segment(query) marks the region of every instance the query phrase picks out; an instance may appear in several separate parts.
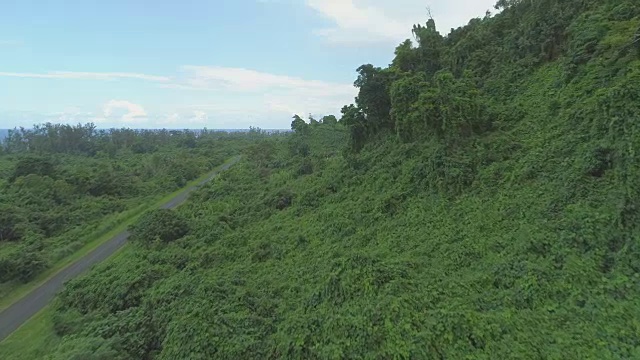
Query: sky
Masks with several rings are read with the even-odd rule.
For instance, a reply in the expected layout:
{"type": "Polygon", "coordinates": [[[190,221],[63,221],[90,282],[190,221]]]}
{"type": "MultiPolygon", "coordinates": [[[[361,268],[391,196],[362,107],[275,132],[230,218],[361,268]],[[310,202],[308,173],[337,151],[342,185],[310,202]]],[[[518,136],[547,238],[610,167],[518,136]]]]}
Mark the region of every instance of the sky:
{"type": "Polygon", "coordinates": [[[0,5],[0,129],[46,122],[74,124],[92,122],[99,127],[236,129],[254,126],[266,129],[289,129],[293,114],[321,116],[338,113],[343,105],[353,103],[358,90],[353,87],[357,66],[368,63],[384,67],[391,62],[395,46],[410,37],[412,24],[427,23],[429,8],[440,32],[444,34],[493,9],[494,0],[132,0],[1,0],[0,5]]]}

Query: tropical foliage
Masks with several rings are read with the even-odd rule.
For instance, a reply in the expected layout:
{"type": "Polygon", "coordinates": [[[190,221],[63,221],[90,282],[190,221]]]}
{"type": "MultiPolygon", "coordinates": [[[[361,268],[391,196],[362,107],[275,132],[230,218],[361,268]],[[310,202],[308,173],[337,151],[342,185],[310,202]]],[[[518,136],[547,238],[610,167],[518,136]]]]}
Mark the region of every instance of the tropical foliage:
{"type": "MultiPolygon", "coordinates": [[[[499,11],[441,36],[433,19],[412,29],[416,40],[401,43],[389,68],[364,65],[358,69],[358,99],[343,108],[339,122],[293,119],[291,137],[256,140],[246,151],[242,162],[197,192],[175,213],[188,231],[155,246],[136,241],[122,255],[69,284],[55,302],[55,339],[48,358],[179,359],[640,359],[640,212],[640,57],[637,31],[640,26],[640,4],[633,0],[499,0],[499,11]]],[[[135,226],[143,230],[156,223],[154,214],[135,226]]]]}
{"type": "Polygon", "coordinates": [[[71,254],[91,240],[91,234],[109,231],[108,223],[117,221],[120,215],[174,191],[220,164],[258,136],[262,136],[258,130],[248,134],[233,134],[205,131],[134,130],[128,129],[97,130],[93,124],[73,126],[54,124],[42,124],[30,129],[12,129],[1,146],[3,150],[0,160],[0,282],[0,295],[9,290],[17,283],[27,282],[59,260],[71,254]]]}

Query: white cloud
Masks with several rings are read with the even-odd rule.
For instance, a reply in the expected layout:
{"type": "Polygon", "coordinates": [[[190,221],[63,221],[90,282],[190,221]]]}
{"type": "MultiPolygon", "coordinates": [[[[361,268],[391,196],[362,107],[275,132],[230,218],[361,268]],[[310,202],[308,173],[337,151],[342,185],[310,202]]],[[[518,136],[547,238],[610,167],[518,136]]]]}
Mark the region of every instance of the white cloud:
{"type": "Polygon", "coordinates": [[[316,34],[324,37],[330,42],[335,43],[366,42],[395,41],[400,38],[406,37],[408,30],[404,22],[386,16],[382,8],[371,7],[366,4],[357,5],[353,0],[308,0],[307,5],[336,23],[334,27],[314,30],[316,34]]]}
{"type": "Polygon", "coordinates": [[[258,114],[267,112],[280,115],[285,118],[296,113],[304,116],[309,113],[318,114],[337,113],[344,104],[353,102],[358,91],[351,84],[335,83],[267,73],[241,68],[235,68],[199,66],[182,66],[183,77],[177,82],[161,86],[179,89],[203,90],[212,93],[212,103],[203,106],[210,112],[227,115],[232,114],[258,114]],[[235,102],[229,102],[230,96],[234,96],[235,102]]]}
{"type": "Polygon", "coordinates": [[[72,79],[95,80],[99,80],[106,81],[120,79],[136,79],[149,81],[162,82],[169,81],[170,77],[152,75],[137,73],[113,72],[83,72],[61,71],[51,71],[53,72],[39,73],[26,73],[4,72],[0,72],[0,77],[38,78],[49,79],[72,79]]]}
{"type": "Polygon", "coordinates": [[[147,113],[141,105],[124,100],[111,100],[105,104],[103,108],[103,118],[95,119],[97,120],[122,121],[120,122],[129,123],[144,122],[148,117],[147,113]]]}
{"type": "Polygon", "coordinates": [[[211,66],[184,66],[180,69],[186,74],[183,86],[194,88],[200,88],[238,92],[263,92],[268,91],[272,92],[293,91],[319,95],[324,95],[331,93],[352,94],[353,86],[349,84],[338,84],[315,80],[307,80],[300,78],[266,73],[248,69],[211,66]]]}
{"type": "Polygon", "coordinates": [[[93,111],[70,109],[54,114],[46,114],[33,118],[35,124],[40,119],[63,123],[93,122],[100,126],[115,126],[150,127],[165,126],[178,127],[245,128],[259,124],[266,128],[288,128],[293,113],[304,116],[310,113],[315,115],[338,114],[341,107],[345,104],[352,103],[357,92],[351,83],[336,83],[268,73],[249,69],[212,66],[182,66],[174,76],[155,76],[143,74],[125,73],[50,72],[44,73],[0,73],[0,76],[14,76],[23,77],[109,80],[121,78],[134,78],[158,82],[159,87],[190,93],[172,97],[176,101],[156,105],[150,113],[142,105],[126,100],[111,100],[93,111]],[[187,100],[193,100],[197,105],[186,104],[187,100]]]}
{"type": "MultiPolygon", "coordinates": [[[[143,106],[124,100],[111,100],[103,106],[103,114],[91,120],[97,123],[118,121],[125,123],[161,120],[170,123],[184,122],[197,124],[220,119],[243,118],[245,122],[249,117],[262,123],[260,116],[280,116],[285,124],[294,113],[302,115],[310,113],[317,114],[338,113],[342,105],[353,102],[358,91],[349,83],[336,83],[268,73],[242,68],[190,65],[181,67],[175,76],[161,76],[122,72],[92,72],[56,71],[41,73],[22,73],[0,72],[0,76],[27,78],[60,79],[86,79],[106,81],[118,79],[138,79],[160,83],[158,87],[184,91],[200,90],[191,97],[206,101],[207,109],[193,107],[178,111],[169,104],[162,104],[163,110],[149,116],[143,106]]],[[[74,112],[64,112],[59,119],[63,121],[74,119],[79,115],[74,112]]]]}
{"type": "Polygon", "coordinates": [[[315,30],[314,33],[325,38],[329,43],[346,45],[361,44],[386,43],[397,44],[410,37],[413,24],[425,24],[428,18],[427,8],[430,9],[439,30],[443,35],[448,33],[451,28],[455,28],[467,24],[471,18],[484,16],[486,10],[492,9],[495,0],[435,0],[429,1],[417,0],[305,0],[308,6],[333,22],[333,26],[315,30]]]}

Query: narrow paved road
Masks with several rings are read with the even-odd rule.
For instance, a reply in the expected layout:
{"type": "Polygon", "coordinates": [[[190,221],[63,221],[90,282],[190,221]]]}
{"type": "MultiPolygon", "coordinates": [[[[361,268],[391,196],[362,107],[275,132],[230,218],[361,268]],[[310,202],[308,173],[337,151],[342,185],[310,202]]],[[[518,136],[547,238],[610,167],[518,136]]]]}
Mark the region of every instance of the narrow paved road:
{"type": "MultiPolygon", "coordinates": [[[[79,275],[90,268],[94,265],[106,259],[113,254],[124,245],[128,237],[129,233],[125,231],[121,233],[104,243],[82,258],[65,268],[33,291],[0,313],[0,342],[2,341],[43,308],[51,301],[57,292],[63,288],[65,282],[79,275]]],[[[190,192],[200,187],[207,182],[213,179],[219,172],[227,169],[239,161],[240,157],[236,157],[226,163],[219,169],[211,174],[208,178],[182,192],[160,207],[167,209],[173,208],[183,203],[188,197],[190,192]]]]}

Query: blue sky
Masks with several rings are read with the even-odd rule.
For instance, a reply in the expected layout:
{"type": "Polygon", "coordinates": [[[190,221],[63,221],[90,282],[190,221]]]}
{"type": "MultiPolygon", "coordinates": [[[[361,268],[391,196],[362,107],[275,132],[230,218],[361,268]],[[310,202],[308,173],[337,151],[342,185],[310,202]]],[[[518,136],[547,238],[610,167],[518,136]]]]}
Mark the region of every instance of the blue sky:
{"type": "Polygon", "coordinates": [[[289,128],[292,114],[338,114],[342,105],[352,102],[357,90],[352,87],[356,68],[365,62],[385,67],[391,60],[395,46],[411,35],[412,24],[426,22],[429,6],[441,32],[445,33],[492,8],[493,0],[192,0],[99,0],[3,0],[0,4],[0,128],[27,126],[46,121],[72,123],[95,122],[99,127],[178,128],[245,128],[256,126],[264,128],[289,128]]]}

